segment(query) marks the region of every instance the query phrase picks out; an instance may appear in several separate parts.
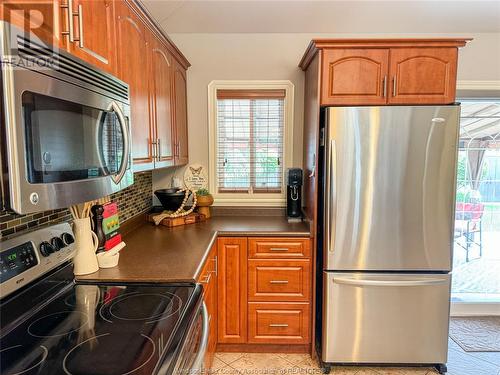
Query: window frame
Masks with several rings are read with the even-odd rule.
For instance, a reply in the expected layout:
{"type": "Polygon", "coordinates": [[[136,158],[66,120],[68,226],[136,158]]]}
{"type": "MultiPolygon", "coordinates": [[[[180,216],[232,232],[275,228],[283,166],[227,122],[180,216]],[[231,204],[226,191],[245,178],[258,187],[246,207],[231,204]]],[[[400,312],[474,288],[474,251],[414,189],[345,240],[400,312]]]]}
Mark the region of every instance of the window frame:
{"type": "Polygon", "coordinates": [[[208,86],[209,142],[209,189],[214,198],[214,205],[223,206],[276,206],[281,207],[286,205],[286,190],[285,177],[286,169],[292,167],[293,153],[293,132],[294,98],[294,86],[292,82],[288,80],[213,80],[208,86]],[[233,192],[219,193],[217,183],[217,91],[222,89],[239,90],[254,90],[265,89],[269,90],[278,89],[285,90],[283,122],[283,159],[282,178],[283,180],[281,193],[262,193],[264,192],[243,193],[233,192]]]}

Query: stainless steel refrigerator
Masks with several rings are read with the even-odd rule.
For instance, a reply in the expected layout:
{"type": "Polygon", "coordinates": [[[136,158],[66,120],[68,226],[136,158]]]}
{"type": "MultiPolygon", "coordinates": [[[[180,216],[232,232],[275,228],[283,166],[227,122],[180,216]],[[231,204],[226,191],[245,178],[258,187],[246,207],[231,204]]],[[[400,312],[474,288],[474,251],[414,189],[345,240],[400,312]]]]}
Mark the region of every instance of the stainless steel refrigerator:
{"type": "Polygon", "coordinates": [[[329,363],[356,363],[445,364],[447,359],[452,253],[457,145],[460,105],[436,106],[332,107],[325,109],[323,195],[323,298],[322,361],[329,363]]]}

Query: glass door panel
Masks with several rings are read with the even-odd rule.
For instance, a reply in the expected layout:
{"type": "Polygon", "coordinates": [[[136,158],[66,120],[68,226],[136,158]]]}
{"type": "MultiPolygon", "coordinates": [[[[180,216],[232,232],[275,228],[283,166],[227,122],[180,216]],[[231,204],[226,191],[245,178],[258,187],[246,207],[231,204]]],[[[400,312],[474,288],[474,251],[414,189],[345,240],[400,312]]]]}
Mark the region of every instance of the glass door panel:
{"type": "Polygon", "coordinates": [[[457,187],[454,244],[453,276],[452,287],[452,302],[467,303],[500,303],[500,115],[500,100],[490,101],[462,101],[457,178],[457,187]]]}

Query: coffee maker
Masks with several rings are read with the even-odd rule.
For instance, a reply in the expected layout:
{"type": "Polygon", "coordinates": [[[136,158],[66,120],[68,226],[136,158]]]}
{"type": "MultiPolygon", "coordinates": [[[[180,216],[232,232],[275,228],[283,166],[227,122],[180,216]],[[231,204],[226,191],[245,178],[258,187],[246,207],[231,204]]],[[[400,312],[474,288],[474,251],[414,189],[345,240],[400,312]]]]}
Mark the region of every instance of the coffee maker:
{"type": "Polygon", "coordinates": [[[300,221],[302,217],[301,204],[301,195],[302,185],[303,179],[302,170],[298,168],[290,168],[286,170],[287,193],[287,216],[289,221],[300,221]]]}

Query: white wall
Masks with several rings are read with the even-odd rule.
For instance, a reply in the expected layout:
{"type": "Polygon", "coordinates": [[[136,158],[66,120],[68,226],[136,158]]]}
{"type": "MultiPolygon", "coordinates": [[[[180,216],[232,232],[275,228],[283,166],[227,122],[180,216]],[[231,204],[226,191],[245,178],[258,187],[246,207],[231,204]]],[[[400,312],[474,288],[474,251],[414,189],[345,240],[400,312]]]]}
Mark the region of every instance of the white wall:
{"type": "MultiPolygon", "coordinates": [[[[304,74],[297,66],[311,38],[354,37],[425,37],[454,36],[452,35],[410,35],[382,35],[285,34],[190,34],[169,34],[172,39],[193,65],[188,71],[188,111],[189,151],[190,163],[200,163],[208,166],[208,128],[207,105],[207,85],[214,79],[279,79],[290,80],[295,86],[294,141],[293,165],[298,167],[302,166],[303,95],[304,85],[304,74]]],[[[460,53],[458,80],[500,80],[500,34],[470,34],[464,33],[459,36],[469,36],[475,38],[460,53]]],[[[153,175],[153,189],[169,186],[173,173],[182,177],[184,168],[155,171],[153,175]]]]}

